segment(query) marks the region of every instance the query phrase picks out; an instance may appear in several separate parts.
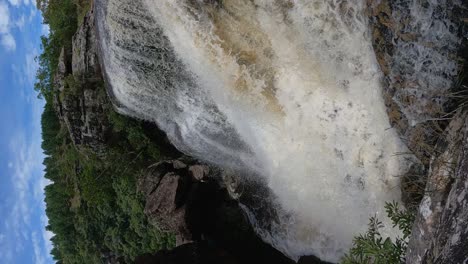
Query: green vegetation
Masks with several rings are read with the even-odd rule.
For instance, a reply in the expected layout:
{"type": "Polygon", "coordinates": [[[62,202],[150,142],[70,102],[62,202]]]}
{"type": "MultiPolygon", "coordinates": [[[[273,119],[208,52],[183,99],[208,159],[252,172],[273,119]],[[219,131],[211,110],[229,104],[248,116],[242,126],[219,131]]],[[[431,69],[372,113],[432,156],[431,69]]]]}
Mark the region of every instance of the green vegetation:
{"type": "MultiPolygon", "coordinates": [[[[84,147],[76,148],[73,144],[66,126],[60,122],[53,106],[53,98],[55,91],[53,85],[53,77],[57,69],[58,60],[62,47],[71,48],[71,41],[79,23],[91,4],[89,0],[38,0],[37,5],[43,11],[44,21],[50,26],[50,35],[42,37],[43,53],[38,57],[39,67],[35,88],[46,101],[45,109],[42,117],[43,149],[46,156],[44,163],[46,167],[45,175],[52,183],[45,188],[47,208],[46,212],[49,218],[47,229],[54,233],[52,254],[57,263],[102,263],[107,260],[117,259],[122,263],[131,263],[136,256],[146,253],[152,253],[163,248],[171,248],[175,243],[172,235],[163,232],[149,223],[143,211],[144,201],[136,189],[137,181],[142,169],[162,158],[160,143],[161,136],[156,129],[143,122],[130,119],[115,113],[109,104],[107,115],[111,126],[105,151],[99,155],[84,147]]],[[[65,89],[59,94],[60,98],[72,98],[81,92],[82,85],[71,76],[65,78],[65,89]]],[[[105,97],[104,85],[97,85],[96,89],[100,89],[105,97]]]]}
{"type": "Polygon", "coordinates": [[[50,32],[48,36],[41,37],[43,52],[38,58],[39,68],[37,75],[37,81],[35,88],[44,98],[50,98],[53,88],[52,83],[53,75],[56,71],[58,63],[58,60],[62,47],[70,49],[72,44],[72,38],[77,29],[77,5],[71,0],[37,0],[37,6],[42,12],[44,23],[49,25],[50,32]]]}
{"type": "Polygon", "coordinates": [[[393,241],[389,238],[383,238],[379,231],[379,229],[383,227],[382,223],[375,217],[370,217],[369,228],[367,232],[356,237],[353,242],[353,246],[348,254],[342,259],[342,264],[400,264],[404,261],[408,240],[411,233],[411,230],[415,215],[405,210],[401,210],[396,202],[386,204],[385,208],[388,216],[391,220],[393,224],[393,227],[397,227],[402,233],[403,237],[397,237],[395,241],[393,241]]]}
{"type": "Polygon", "coordinates": [[[51,104],[47,103],[42,120],[44,152],[47,156],[44,162],[46,169],[45,177],[53,182],[45,188],[47,207],[46,211],[50,221],[47,229],[55,233],[52,240],[54,247],[52,254],[59,263],[100,263],[104,256],[115,256],[127,262],[142,254],[173,246],[174,240],[172,236],[161,231],[149,224],[143,212],[143,201],[136,189],[136,181],[141,169],[161,158],[156,144],[145,133],[141,123],[124,117],[113,112],[108,116],[113,123],[113,142],[102,158],[90,151],[77,150],[71,141],[65,127],[61,125],[51,104]]]}

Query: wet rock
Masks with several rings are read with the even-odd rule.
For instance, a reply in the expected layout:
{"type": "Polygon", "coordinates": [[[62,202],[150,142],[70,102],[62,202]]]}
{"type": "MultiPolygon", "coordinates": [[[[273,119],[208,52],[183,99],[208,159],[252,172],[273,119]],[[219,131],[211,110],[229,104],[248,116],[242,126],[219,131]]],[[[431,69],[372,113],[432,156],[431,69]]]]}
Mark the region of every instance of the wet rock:
{"type": "Polygon", "coordinates": [[[190,174],[194,180],[201,181],[202,181],[208,176],[209,172],[209,167],[200,165],[193,165],[195,166],[191,166],[189,170],[190,174]]]}
{"type": "Polygon", "coordinates": [[[468,257],[468,215],[468,115],[460,112],[451,122],[446,131],[446,137],[441,139],[437,145],[437,150],[432,162],[424,197],[421,203],[413,229],[407,252],[406,263],[410,264],[423,263],[466,263],[468,257]]]}
{"type": "MultiPolygon", "coordinates": [[[[189,244],[194,245],[209,244],[210,251],[195,254],[206,259],[213,259],[218,260],[218,254],[229,256],[229,261],[238,261],[233,263],[286,263],[290,264],[295,263],[263,241],[257,236],[239,202],[231,197],[228,192],[217,180],[221,178],[217,170],[191,160],[173,160],[160,162],[150,167],[144,177],[139,180],[138,188],[146,197],[145,213],[151,222],[166,230],[176,234],[178,248],[189,244]]],[[[177,249],[171,252],[158,253],[159,258],[171,256],[179,253],[177,249]]],[[[194,261],[199,257],[183,263],[206,263],[194,261]]],[[[156,263],[180,263],[178,262],[152,262],[156,263]]]]}
{"type": "Polygon", "coordinates": [[[448,124],[439,118],[450,111],[448,94],[457,75],[458,61],[457,54],[461,40],[466,33],[462,33],[462,24],[459,18],[467,14],[466,6],[458,2],[451,1],[433,2],[391,1],[387,0],[377,1],[367,0],[367,11],[371,28],[371,37],[377,60],[384,75],[383,80],[384,88],[383,95],[391,125],[396,129],[411,151],[424,166],[428,169],[434,145],[440,132],[448,124]],[[440,30],[445,27],[443,36],[435,37],[435,32],[440,30]]]}
{"type": "Polygon", "coordinates": [[[202,182],[191,176],[191,172],[199,170],[204,171],[208,170],[204,164],[188,165],[185,161],[177,160],[160,162],[150,167],[145,177],[140,179],[138,189],[145,194],[146,198],[145,214],[155,223],[164,230],[174,232],[176,235],[178,245],[190,242],[200,238],[202,230],[206,221],[204,218],[208,217],[214,213],[208,211],[213,205],[213,199],[216,198],[216,189],[211,182],[202,182]]]}

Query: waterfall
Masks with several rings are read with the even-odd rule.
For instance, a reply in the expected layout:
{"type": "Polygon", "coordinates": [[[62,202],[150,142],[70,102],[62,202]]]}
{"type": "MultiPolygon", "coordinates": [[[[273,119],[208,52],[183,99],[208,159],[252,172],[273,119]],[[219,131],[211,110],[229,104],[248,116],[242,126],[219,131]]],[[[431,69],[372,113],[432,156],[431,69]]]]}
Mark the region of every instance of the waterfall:
{"type": "Polygon", "coordinates": [[[409,152],[389,123],[382,95],[381,73],[372,47],[367,16],[363,12],[366,6],[365,1],[249,0],[138,0],[99,0],[96,4],[103,62],[107,79],[112,89],[112,94],[122,113],[154,122],[167,133],[173,144],[186,154],[216,165],[260,178],[270,189],[278,206],[278,220],[272,221],[267,229],[257,222],[255,214],[245,209],[262,238],[292,258],[313,254],[327,261],[338,261],[351,246],[353,236],[366,230],[369,217],[375,215],[384,221],[383,235],[394,237],[397,233],[386,218],[383,206],[386,201],[400,201],[399,176],[406,172],[409,165],[408,156],[398,155],[409,152]]]}

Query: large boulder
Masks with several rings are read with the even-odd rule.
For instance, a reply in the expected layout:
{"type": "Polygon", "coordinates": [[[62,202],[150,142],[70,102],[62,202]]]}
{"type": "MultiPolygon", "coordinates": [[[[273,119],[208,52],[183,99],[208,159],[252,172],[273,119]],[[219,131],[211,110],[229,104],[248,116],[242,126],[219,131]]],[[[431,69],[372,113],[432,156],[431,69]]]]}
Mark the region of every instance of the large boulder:
{"type": "Polygon", "coordinates": [[[203,218],[209,218],[207,210],[213,207],[213,202],[208,195],[216,196],[216,190],[211,182],[203,182],[205,175],[198,175],[194,176],[192,172],[194,168],[204,166],[206,171],[208,171],[207,167],[203,165],[196,165],[190,166],[179,160],[173,160],[169,161],[162,161],[150,167],[146,176],[140,181],[139,190],[146,195],[146,199],[145,214],[162,229],[176,233],[177,245],[188,243],[196,240],[200,238],[203,218]]]}
{"type": "MultiPolygon", "coordinates": [[[[188,159],[182,160],[162,161],[150,167],[144,177],[139,180],[138,189],[146,198],[145,213],[152,223],[165,230],[175,233],[178,247],[188,244],[197,245],[208,243],[210,250],[204,252],[203,258],[210,259],[218,259],[213,254],[224,253],[235,263],[286,263],[290,264],[294,262],[260,239],[255,233],[247,216],[242,209],[238,201],[231,198],[226,189],[215,179],[220,179],[220,171],[188,159]]],[[[180,263],[178,262],[156,262],[150,263],[180,263]]],[[[185,263],[201,263],[194,260],[185,263]]],[[[319,262],[303,262],[307,263],[321,263],[319,262]]]]}
{"type": "Polygon", "coordinates": [[[407,252],[406,263],[410,264],[425,263],[466,263],[468,259],[468,207],[468,115],[460,112],[451,122],[446,131],[446,137],[439,142],[434,157],[432,161],[425,194],[421,203],[413,229],[407,252]]]}

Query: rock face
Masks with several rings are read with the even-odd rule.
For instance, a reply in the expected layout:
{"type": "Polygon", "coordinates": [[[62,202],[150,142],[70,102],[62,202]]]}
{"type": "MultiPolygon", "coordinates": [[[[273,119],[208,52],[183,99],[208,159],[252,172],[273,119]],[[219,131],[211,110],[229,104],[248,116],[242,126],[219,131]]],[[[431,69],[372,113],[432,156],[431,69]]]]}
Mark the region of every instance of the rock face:
{"type": "Polygon", "coordinates": [[[93,9],[84,17],[82,25],[78,29],[73,38],[72,59],[72,67],[73,75],[77,80],[90,82],[94,80],[100,82],[102,81],[101,70],[98,59],[94,12],[93,9]]]}
{"type": "Polygon", "coordinates": [[[406,263],[466,263],[468,259],[468,242],[465,238],[468,234],[468,180],[467,175],[468,153],[466,146],[468,122],[466,113],[457,113],[450,123],[444,120],[451,108],[449,93],[460,66],[457,61],[458,53],[462,40],[467,34],[462,18],[468,16],[466,3],[455,1],[383,1],[367,1],[373,44],[377,60],[384,75],[384,97],[391,124],[397,130],[424,168],[416,169],[415,178],[402,179],[403,192],[408,194],[403,200],[417,202],[421,199],[407,253],[406,263]],[[424,193],[424,196],[411,196],[411,193],[424,193]],[[427,183],[423,175],[427,175],[427,183]]]}
{"type": "Polygon", "coordinates": [[[93,9],[86,16],[83,23],[79,28],[73,38],[72,47],[72,52],[63,47],[59,60],[58,70],[54,78],[55,95],[54,98],[54,105],[60,119],[67,127],[71,138],[76,147],[86,147],[99,155],[104,153],[107,134],[110,126],[107,118],[106,111],[111,105],[103,87],[102,77],[100,67],[97,58],[93,9]]]}
{"type": "Polygon", "coordinates": [[[406,263],[410,264],[421,263],[466,263],[468,259],[468,216],[468,113],[459,113],[452,121],[446,131],[447,137],[439,142],[437,146],[437,155],[433,158],[425,194],[419,209],[415,223],[413,227],[412,234],[407,253],[406,263]]]}
{"type": "Polygon", "coordinates": [[[194,168],[203,166],[201,165],[189,166],[178,160],[164,161],[151,166],[147,175],[140,184],[140,189],[147,197],[146,201],[145,214],[162,228],[168,231],[176,232],[177,237],[177,245],[184,244],[195,240],[199,240],[203,218],[208,213],[205,208],[211,208],[213,202],[207,197],[202,197],[211,194],[214,198],[216,194],[212,184],[202,182],[205,175],[198,175],[200,180],[196,179],[191,172],[194,168]]]}
{"type": "Polygon", "coordinates": [[[405,141],[409,148],[427,169],[431,158],[432,148],[436,142],[438,130],[447,123],[437,121],[449,111],[449,98],[448,94],[459,71],[457,53],[463,38],[467,33],[462,30],[463,21],[459,18],[466,17],[466,5],[457,1],[391,1],[387,0],[377,1],[367,1],[373,44],[377,60],[384,75],[384,97],[391,124],[399,133],[405,141]]]}
{"type": "Polygon", "coordinates": [[[467,17],[467,5],[462,1],[367,1],[373,44],[377,60],[384,75],[384,97],[392,126],[396,128],[410,149],[421,162],[424,168],[411,179],[402,179],[403,193],[424,193],[424,197],[402,197],[417,203],[421,199],[407,252],[406,263],[466,263],[468,259],[468,190],[468,149],[466,148],[468,121],[466,113],[457,113],[450,123],[443,120],[451,110],[450,93],[453,81],[459,73],[458,53],[462,40],[468,34],[462,18],[467,17]],[[424,174],[428,175],[426,184],[424,174]]]}
{"type": "MultiPolygon", "coordinates": [[[[177,238],[177,248],[172,251],[164,251],[151,256],[142,256],[139,263],[280,263],[295,263],[278,251],[262,241],[255,233],[247,217],[236,200],[232,199],[225,188],[214,179],[221,178],[218,171],[205,165],[197,163],[189,159],[160,162],[148,168],[146,175],[139,180],[138,188],[146,198],[145,213],[151,221],[163,229],[174,232],[177,238]],[[200,258],[206,261],[200,262],[200,258]],[[191,253],[187,253],[188,248],[191,253]]],[[[310,257],[303,259],[301,263],[322,263],[317,258],[310,257]]]]}

